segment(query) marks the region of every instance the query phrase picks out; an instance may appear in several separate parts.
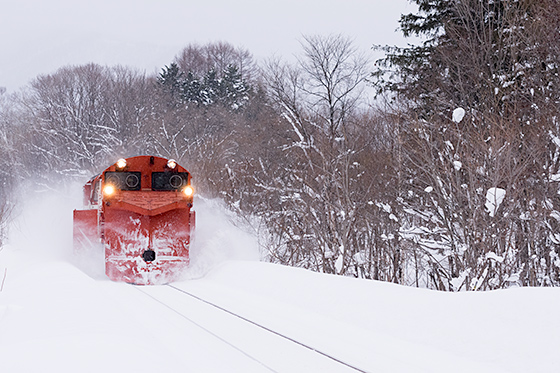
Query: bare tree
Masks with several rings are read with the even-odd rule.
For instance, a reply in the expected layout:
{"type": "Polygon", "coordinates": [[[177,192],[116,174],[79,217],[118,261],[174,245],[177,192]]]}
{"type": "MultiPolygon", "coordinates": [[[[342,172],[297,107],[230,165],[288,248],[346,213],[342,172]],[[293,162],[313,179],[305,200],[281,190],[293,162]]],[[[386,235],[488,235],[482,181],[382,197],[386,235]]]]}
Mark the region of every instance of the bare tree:
{"type": "Polygon", "coordinates": [[[17,181],[15,162],[17,150],[15,145],[14,132],[14,101],[13,97],[6,94],[5,91],[0,91],[0,247],[1,249],[7,230],[7,226],[11,218],[14,204],[14,197],[13,188],[17,181]]]}
{"type": "Polygon", "coordinates": [[[203,76],[210,71],[215,71],[220,78],[229,66],[236,66],[244,80],[250,81],[256,77],[256,64],[251,53],[247,50],[242,48],[237,48],[230,44],[225,42],[216,42],[203,45],[190,44],[177,54],[174,61],[183,72],[188,73],[190,72],[198,76],[203,76]]]}
{"type": "Polygon", "coordinates": [[[556,158],[557,123],[552,114],[558,110],[558,96],[550,90],[558,86],[558,42],[547,30],[558,30],[558,1],[465,1],[435,3],[419,0],[426,15],[404,15],[403,30],[429,35],[430,40],[420,47],[412,47],[390,57],[401,78],[391,86],[402,100],[403,124],[399,128],[403,163],[402,208],[402,232],[415,257],[420,257],[420,282],[425,286],[446,290],[501,288],[516,283],[527,285],[557,284],[559,267],[554,264],[559,251],[550,228],[556,226],[558,209],[557,186],[549,181],[558,172],[556,158]]]}
{"type": "Polygon", "coordinates": [[[29,171],[39,169],[69,176],[90,175],[98,170],[100,166],[112,161],[117,157],[136,153],[145,149],[144,124],[151,114],[151,91],[155,88],[140,74],[121,67],[109,68],[93,64],[79,66],[61,68],[55,74],[40,76],[34,80],[23,98],[25,121],[22,125],[28,126],[27,152],[33,156],[28,165],[29,171]]]}
{"type": "Polygon", "coordinates": [[[350,40],[341,36],[317,37],[305,37],[303,45],[304,53],[297,66],[290,66],[277,61],[269,62],[266,78],[273,101],[286,122],[285,142],[282,149],[285,155],[283,169],[268,188],[279,193],[281,219],[276,219],[277,226],[272,228],[284,238],[285,246],[274,253],[277,260],[332,273],[350,273],[356,268],[357,254],[365,249],[366,240],[358,237],[365,228],[359,226],[363,221],[364,210],[370,196],[370,177],[366,176],[370,171],[363,162],[368,162],[363,154],[370,150],[371,137],[368,132],[371,121],[362,115],[360,104],[366,76],[367,60],[354,49],[350,40]]]}

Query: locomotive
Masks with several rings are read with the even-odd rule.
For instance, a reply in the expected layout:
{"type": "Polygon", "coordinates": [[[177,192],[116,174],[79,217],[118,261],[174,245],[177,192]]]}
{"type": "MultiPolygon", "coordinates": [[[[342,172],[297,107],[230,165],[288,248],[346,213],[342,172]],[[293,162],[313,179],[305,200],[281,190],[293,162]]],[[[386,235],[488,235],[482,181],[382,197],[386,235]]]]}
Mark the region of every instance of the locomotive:
{"type": "Polygon", "coordinates": [[[189,264],[189,248],[195,225],[195,212],[192,208],[194,191],[192,186],[190,173],[174,160],[153,156],[137,156],[120,160],[89,180],[83,187],[84,197],[84,208],[73,212],[73,231],[74,250],[77,255],[91,250],[104,250],[105,273],[111,280],[143,285],[161,284],[174,281],[189,264]]]}

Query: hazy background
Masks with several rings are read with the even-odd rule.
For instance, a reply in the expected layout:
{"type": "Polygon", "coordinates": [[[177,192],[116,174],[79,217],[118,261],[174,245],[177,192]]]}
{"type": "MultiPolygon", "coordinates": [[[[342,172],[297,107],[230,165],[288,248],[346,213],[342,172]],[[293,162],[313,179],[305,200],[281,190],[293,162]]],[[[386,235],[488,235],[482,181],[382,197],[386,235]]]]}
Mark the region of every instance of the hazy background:
{"type": "Polygon", "coordinates": [[[396,31],[400,14],[413,11],[414,7],[406,0],[226,0],[203,1],[157,0],[0,0],[0,86],[13,92],[40,74],[51,73],[65,65],[92,62],[101,64],[134,66],[149,73],[155,72],[172,61],[173,57],[187,44],[226,41],[238,47],[247,48],[259,61],[274,55],[289,59],[300,52],[300,42],[302,35],[317,34],[324,35],[341,33],[354,39],[357,47],[366,51],[374,44],[393,44],[404,45],[407,41],[396,31]]]}

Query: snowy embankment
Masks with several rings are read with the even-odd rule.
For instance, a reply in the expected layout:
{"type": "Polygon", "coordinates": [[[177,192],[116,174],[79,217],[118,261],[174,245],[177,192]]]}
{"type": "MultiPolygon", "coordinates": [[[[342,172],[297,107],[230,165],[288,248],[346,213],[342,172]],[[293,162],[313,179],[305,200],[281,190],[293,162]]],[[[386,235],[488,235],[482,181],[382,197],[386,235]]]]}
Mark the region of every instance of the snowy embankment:
{"type": "MultiPolygon", "coordinates": [[[[443,293],[385,283],[332,276],[260,262],[256,242],[251,236],[234,227],[215,203],[200,200],[196,205],[198,222],[196,246],[193,250],[193,265],[185,280],[175,285],[366,371],[383,372],[560,372],[560,360],[556,355],[560,340],[560,319],[556,316],[560,305],[560,289],[541,288],[514,289],[482,293],[443,293]]],[[[71,210],[74,198],[40,198],[23,212],[12,230],[10,242],[0,253],[0,372],[155,372],[339,372],[346,372],[350,369],[284,340],[268,335],[261,330],[190,299],[168,287],[138,287],[106,280],[93,261],[90,269],[76,266],[71,256],[71,210]]]]}

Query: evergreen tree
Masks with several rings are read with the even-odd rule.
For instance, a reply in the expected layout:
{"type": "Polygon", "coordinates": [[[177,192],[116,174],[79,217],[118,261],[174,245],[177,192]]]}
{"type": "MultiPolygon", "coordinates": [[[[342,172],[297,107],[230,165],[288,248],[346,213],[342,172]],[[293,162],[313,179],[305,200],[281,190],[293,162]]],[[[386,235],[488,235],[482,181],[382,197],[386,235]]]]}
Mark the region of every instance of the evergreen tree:
{"type": "Polygon", "coordinates": [[[178,103],[183,101],[184,97],[184,75],[176,63],[172,63],[168,66],[165,66],[162,71],[158,76],[157,81],[159,85],[163,90],[170,98],[170,103],[178,103]]]}
{"type": "Polygon", "coordinates": [[[200,81],[192,72],[188,72],[185,77],[185,78],[182,82],[182,95],[185,101],[189,103],[194,103],[198,105],[202,104],[202,92],[203,86],[200,81]]]}
{"type": "Polygon", "coordinates": [[[400,20],[401,30],[405,36],[418,36],[426,40],[420,45],[402,48],[392,47],[383,47],[388,56],[379,62],[380,67],[375,73],[379,90],[395,93],[412,103],[425,117],[437,114],[444,110],[460,106],[478,110],[491,110],[496,113],[507,114],[524,106],[529,111],[535,94],[535,87],[544,81],[558,80],[558,68],[550,63],[558,54],[542,35],[550,34],[549,29],[558,27],[557,15],[560,4],[557,0],[546,1],[526,0],[413,0],[418,6],[418,14],[403,15],[400,20]]]}
{"type": "Polygon", "coordinates": [[[201,89],[202,95],[202,103],[205,105],[211,105],[217,102],[220,95],[220,79],[218,78],[216,70],[212,69],[213,70],[208,71],[203,78],[202,91],[201,89]]]}
{"type": "Polygon", "coordinates": [[[237,109],[243,106],[248,99],[249,90],[245,82],[243,81],[242,76],[238,68],[233,65],[228,65],[223,74],[223,78],[221,79],[220,90],[221,101],[224,106],[233,109],[237,109]]]}
{"type": "Polygon", "coordinates": [[[211,69],[202,76],[200,78],[195,71],[181,71],[176,63],[164,67],[158,77],[158,83],[168,97],[169,101],[174,104],[183,103],[195,103],[196,105],[209,106],[218,104],[230,110],[237,110],[243,107],[249,99],[250,88],[247,82],[243,80],[242,75],[238,67],[230,64],[219,74],[216,69],[211,69]]]}
{"type": "Polygon", "coordinates": [[[560,208],[557,188],[547,180],[558,173],[558,147],[553,140],[560,138],[555,116],[559,109],[558,88],[560,9],[558,0],[415,0],[419,13],[401,16],[401,29],[406,36],[415,35],[426,39],[421,45],[402,48],[385,48],[388,54],[375,74],[381,92],[391,93],[401,106],[403,119],[398,131],[402,164],[398,174],[403,182],[401,189],[402,232],[412,232],[421,222],[423,230],[407,236],[415,254],[420,253],[428,285],[443,289],[478,289],[504,287],[515,280],[525,285],[560,284],[558,246],[550,240],[558,223],[553,217],[560,208]],[[488,198],[499,189],[506,197],[492,208],[488,198]]]}

